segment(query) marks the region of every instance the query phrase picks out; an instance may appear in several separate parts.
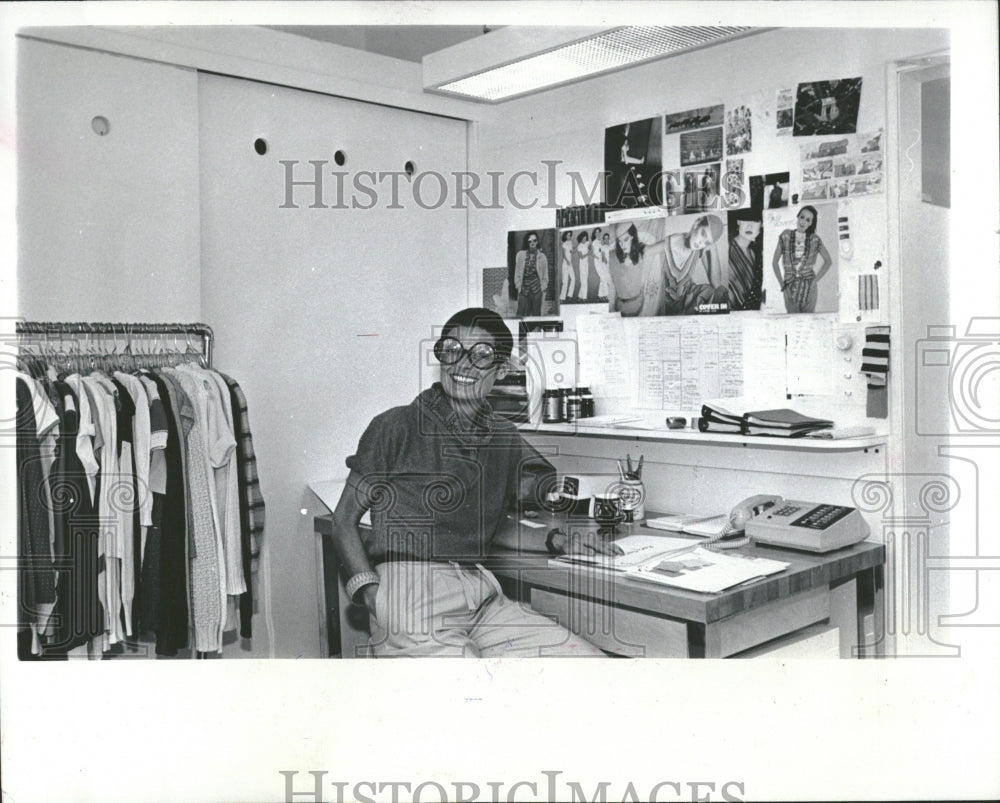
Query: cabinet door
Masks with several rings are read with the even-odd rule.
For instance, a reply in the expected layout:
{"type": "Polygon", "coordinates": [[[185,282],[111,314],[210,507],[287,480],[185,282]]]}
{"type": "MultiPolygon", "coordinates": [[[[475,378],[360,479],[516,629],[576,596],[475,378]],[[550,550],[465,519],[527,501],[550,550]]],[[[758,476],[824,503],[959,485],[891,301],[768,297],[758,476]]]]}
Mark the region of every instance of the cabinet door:
{"type": "Polygon", "coordinates": [[[446,178],[466,167],[466,123],[307,91],[212,75],[200,76],[203,314],[215,330],[217,364],[234,375],[247,390],[267,507],[268,572],[272,588],[275,655],[315,655],[317,610],[311,515],[326,513],[306,488],[310,481],[344,475],[345,463],[372,417],[392,406],[406,404],[437,376],[436,363],[428,356],[435,328],[467,303],[466,209],[456,208],[451,194],[438,206],[438,178],[407,178],[405,165],[446,178]]]}
{"type": "Polygon", "coordinates": [[[192,70],[27,39],[18,39],[17,111],[18,133],[19,313],[30,320],[199,321],[201,297],[197,74],[192,70]]]}

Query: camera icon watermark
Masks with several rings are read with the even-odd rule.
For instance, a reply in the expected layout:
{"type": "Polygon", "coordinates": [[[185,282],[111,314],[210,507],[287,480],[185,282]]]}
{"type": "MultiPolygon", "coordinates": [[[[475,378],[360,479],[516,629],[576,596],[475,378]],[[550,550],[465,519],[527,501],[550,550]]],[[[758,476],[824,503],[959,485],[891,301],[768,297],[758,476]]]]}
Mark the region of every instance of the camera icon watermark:
{"type": "Polygon", "coordinates": [[[993,436],[1000,434],[1000,318],[975,317],[970,320],[963,336],[958,336],[955,325],[929,326],[926,338],[917,341],[915,358],[916,382],[915,411],[916,432],[920,435],[943,436],[951,434],[993,436]]]}

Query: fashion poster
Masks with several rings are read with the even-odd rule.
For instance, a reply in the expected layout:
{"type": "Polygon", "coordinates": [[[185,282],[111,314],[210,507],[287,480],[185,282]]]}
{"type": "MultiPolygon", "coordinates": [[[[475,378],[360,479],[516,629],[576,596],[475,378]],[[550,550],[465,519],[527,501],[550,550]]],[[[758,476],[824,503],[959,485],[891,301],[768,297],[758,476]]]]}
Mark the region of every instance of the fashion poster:
{"type": "Polygon", "coordinates": [[[838,246],[838,207],[836,203],[802,204],[775,211],[764,210],[764,288],[767,311],[772,314],[801,313],[837,313],[839,304],[838,246]]]}
{"type": "Polygon", "coordinates": [[[684,213],[685,197],[685,191],[682,172],[679,168],[674,170],[664,170],[663,175],[663,188],[664,196],[662,206],[668,215],[676,215],[684,213]]]}
{"type": "Polygon", "coordinates": [[[861,96],[862,78],[853,78],[802,83],[798,85],[795,104],[793,134],[797,136],[855,133],[861,96]]]}
{"type": "Polygon", "coordinates": [[[613,208],[631,208],[659,204],[661,187],[652,188],[652,181],[659,178],[662,167],[662,120],[658,117],[624,124],[605,129],[605,170],[607,175],[606,202],[613,208]]]}
{"type": "Polygon", "coordinates": [[[741,105],[726,112],[726,127],[725,134],[727,155],[737,155],[752,151],[752,113],[749,107],[741,105]]]}
{"type": "Polygon", "coordinates": [[[759,209],[774,209],[788,206],[789,200],[790,176],[789,172],[783,172],[754,176],[750,176],[750,206],[759,209]]]}
{"type": "Polygon", "coordinates": [[[710,106],[664,115],[664,134],[673,134],[694,129],[722,125],[724,118],[723,112],[725,107],[721,104],[710,106]]]}
{"type": "Polygon", "coordinates": [[[558,305],[570,304],[607,303],[610,295],[609,255],[612,248],[612,226],[608,224],[558,230],[559,241],[557,251],[558,267],[556,274],[558,281],[557,293],[558,305]]]}
{"type": "Polygon", "coordinates": [[[729,310],[728,278],[729,274],[725,215],[721,213],[702,214],[640,219],[615,223],[611,232],[614,244],[609,261],[611,282],[609,310],[627,317],[725,313],[729,310]]]}
{"type": "Polygon", "coordinates": [[[680,165],[685,166],[713,162],[721,160],[723,153],[723,130],[721,126],[713,128],[684,133],[680,135],[680,165]]]}
{"type": "Polygon", "coordinates": [[[523,317],[556,314],[558,309],[555,293],[556,278],[555,229],[508,231],[507,242],[508,266],[507,270],[508,298],[515,303],[514,314],[518,317],[523,317]]]}
{"type": "Polygon", "coordinates": [[[720,193],[721,173],[720,164],[717,163],[684,170],[684,212],[687,214],[706,211],[719,210],[722,206],[720,193]]]}
{"type": "Polygon", "coordinates": [[[727,212],[728,256],[728,288],[731,311],[759,310],[761,305],[763,282],[763,231],[762,210],[749,208],[727,212]]]}

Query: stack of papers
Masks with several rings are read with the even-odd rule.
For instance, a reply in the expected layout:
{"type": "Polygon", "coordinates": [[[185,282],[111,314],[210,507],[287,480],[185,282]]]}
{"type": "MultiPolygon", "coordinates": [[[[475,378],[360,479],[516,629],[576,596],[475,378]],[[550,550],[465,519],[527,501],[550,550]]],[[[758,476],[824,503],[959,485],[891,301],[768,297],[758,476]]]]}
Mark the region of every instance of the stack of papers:
{"type": "Polygon", "coordinates": [[[549,564],[555,566],[578,565],[588,565],[597,566],[614,571],[626,571],[651,561],[655,562],[670,555],[693,548],[696,544],[689,539],[655,535],[636,535],[619,538],[614,542],[624,553],[616,556],[600,554],[573,554],[561,555],[549,560],[549,564]]]}
{"type": "Polygon", "coordinates": [[[626,571],[626,576],[646,581],[704,593],[715,593],[783,571],[790,565],[786,562],[759,558],[721,554],[698,547],[678,554],[661,557],[636,566],[626,571]]]}

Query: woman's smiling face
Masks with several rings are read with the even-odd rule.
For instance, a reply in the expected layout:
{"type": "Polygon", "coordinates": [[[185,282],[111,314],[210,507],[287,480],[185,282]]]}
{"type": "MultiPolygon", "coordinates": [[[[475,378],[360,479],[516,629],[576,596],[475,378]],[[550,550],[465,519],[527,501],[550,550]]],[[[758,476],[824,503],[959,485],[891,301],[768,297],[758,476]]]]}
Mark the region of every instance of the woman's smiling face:
{"type": "Polygon", "coordinates": [[[468,352],[475,343],[487,343],[495,347],[495,340],[489,332],[478,327],[461,326],[447,331],[447,336],[460,342],[466,352],[458,362],[451,365],[441,364],[441,384],[445,393],[455,405],[475,409],[484,403],[496,380],[507,374],[505,364],[493,365],[487,368],[480,368],[473,365],[468,352]]]}

